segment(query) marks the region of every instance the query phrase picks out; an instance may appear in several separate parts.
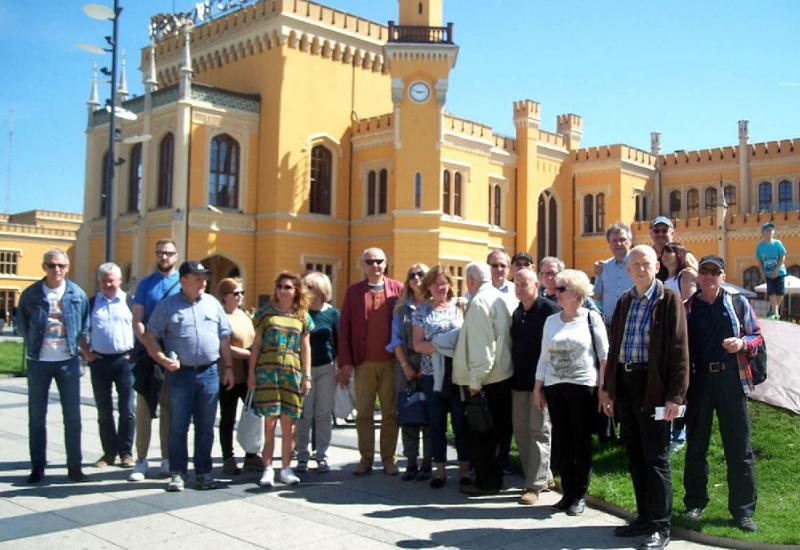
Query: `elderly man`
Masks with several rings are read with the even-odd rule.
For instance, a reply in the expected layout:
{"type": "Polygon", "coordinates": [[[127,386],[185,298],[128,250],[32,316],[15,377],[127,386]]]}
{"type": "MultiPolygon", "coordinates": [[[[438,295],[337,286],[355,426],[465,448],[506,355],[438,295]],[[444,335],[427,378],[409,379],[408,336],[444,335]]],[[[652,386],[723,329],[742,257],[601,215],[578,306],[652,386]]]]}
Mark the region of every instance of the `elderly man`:
{"type": "Polygon", "coordinates": [[[659,266],[654,250],[645,244],[632,248],[628,256],[628,267],[634,286],[622,296],[613,315],[607,366],[601,374],[600,406],[608,416],[618,415],[636,499],[638,517],[629,524],[615,528],[615,535],[623,537],[649,535],[639,548],[645,550],[660,550],[669,543],[672,506],[672,489],[669,457],[670,421],[677,417],[680,406],[684,404],[689,377],[686,320],[680,296],[663,285],[656,277],[659,266]]]}
{"type": "Polygon", "coordinates": [[[193,418],[195,427],[194,456],[193,461],[198,489],[202,490],[215,489],[217,485],[211,474],[212,467],[211,454],[220,383],[228,389],[233,388],[234,380],[230,342],[231,326],[219,301],[205,293],[209,271],[199,262],[185,261],[179,269],[181,291],[160,301],[151,315],[144,338],[144,343],[151,358],[167,370],[166,382],[169,386],[168,405],[171,419],[168,439],[171,472],[167,492],[183,491],[188,468],[187,436],[190,423],[193,418]],[[218,371],[220,356],[223,370],[221,377],[218,371]]]}
{"type": "Polygon", "coordinates": [[[630,227],[622,223],[615,223],[610,226],[606,232],[606,237],[612,257],[597,263],[595,269],[596,277],[594,287],[594,297],[602,303],[602,313],[606,326],[610,327],[613,314],[619,299],[623,293],[632,287],[633,283],[627,269],[626,258],[631,247],[632,235],[630,227]]]}
{"type": "Polygon", "coordinates": [[[558,305],[538,295],[539,285],[535,271],[524,267],[515,274],[516,296],[521,302],[512,315],[511,335],[513,373],[511,385],[513,433],[516,440],[523,472],[525,477],[525,483],[519,503],[525,505],[535,504],[540,493],[555,486],[550,468],[550,439],[551,425],[547,408],[541,411],[533,405],[533,392],[536,368],[541,350],[544,323],[547,317],[560,311],[558,305]]]}
{"type": "Polygon", "coordinates": [[[728,508],[738,528],[746,532],[756,532],[757,526],[753,519],[757,501],[756,480],[750,430],[747,396],[753,388],[753,380],[748,357],[755,355],[762,342],[758,320],[747,299],[740,294],[732,295],[721,287],[725,277],[725,261],[718,256],[704,256],[699,263],[699,280],[701,291],[689,298],[686,304],[691,370],[686,412],[688,437],[684,476],[686,517],[698,521],[709,500],[708,488],[708,451],[714,411],[718,419],[727,470],[728,490],[728,508]]]}
{"type": "Polygon", "coordinates": [[[44,477],[46,462],[46,418],[51,381],[55,378],[62,407],[67,459],[68,477],[72,482],[86,482],[89,478],[82,472],[81,438],[79,342],[88,328],[89,307],[86,295],[80,287],[66,278],[69,268],[68,254],[59,249],[51,249],[44,253],[42,266],[46,273],[45,277],[26,288],[20,297],[16,317],[17,326],[24,339],[27,363],[29,434],[29,444],[32,467],[27,483],[39,483],[44,477]]]}
{"type": "Polygon", "coordinates": [[[104,455],[95,462],[95,467],[104,467],[114,464],[118,456],[123,468],[133,468],[132,447],[134,438],[135,418],[133,379],[133,366],[129,357],[134,345],[134,335],[132,325],[132,313],[126,301],[126,294],[121,288],[121,271],[118,265],[108,262],[97,267],[97,279],[101,289],[90,301],[90,319],[88,336],[81,340],[81,350],[90,367],[92,387],[98,414],[99,432],[104,455]],[[112,388],[116,388],[119,415],[118,426],[115,426],[112,396],[112,388]]]}
{"type": "Polygon", "coordinates": [[[486,264],[470,263],[466,269],[466,283],[472,297],[467,307],[453,358],[453,382],[463,387],[469,394],[467,407],[482,400],[491,417],[493,428],[488,431],[483,431],[467,417],[476,477],[474,485],[462,485],[460,491],[469,494],[489,494],[499,492],[502,488],[504,463],[508,455],[508,448],[512,432],[511,409],[511,379],[513,372],[511,361],[510,329],[511,317],[502,294],[492,283],[492,276],[486,264]]]}
{"type": "Polygon", "coordinates": [[[561,259],[551,256],[546,256],[539,262],[539,280],[542,287],[540,295],[556,303],[556,286],[555,279],[556,275],[565,269],[565,264],[561,259]]]}
{"type": "Polygon", "coordinates": [[[156,242],[155,248],[156,270],[141,280],[133,297],[133,326],[137,341],[133,354],[136,365],[134,369],[135,379],[134,387],[137,392],[136,417],[136,442],[137,460],[128,481],[140,481],[145,479],[149,467],[148,456],[151,437],[151,427],[158,410],[160,414],[159,426],[161,454],[161,476],[168,476],[170,472],[168,455],[169,412],[167,404],[167,388],[162,384],[163,378],[161,370],[155,366],[144,348],[143,339],[148,321],[159,302],[165,298],[179,293],[180,289],[177,268],[178,253],[174,240],[163,239],[156,242]]]}
{"type": "Polygon", "coordinates": [[[378,248],[368,248],[362,253],[361,262],[366,278],[348,288],[342,307],[338,336],[338,365],[337,380],[340,384],[347,384],[355,369],[355,383],[357,416],[356,421],[360,461],[353,471],[353,475],[363,475],[371,472],[374,460],[375,446],[374,412],[376,396],[379,400],[381,411],[380,452],[384,473],[388,475],[396,475],[400,472],[395,464],[395,454],[398,432],[393,364],[393,356],[385,349],[391,338],[391,322],[395,304],[403,289],[402,283],[384,276],[387,264],[385,252],[378,248]]]}

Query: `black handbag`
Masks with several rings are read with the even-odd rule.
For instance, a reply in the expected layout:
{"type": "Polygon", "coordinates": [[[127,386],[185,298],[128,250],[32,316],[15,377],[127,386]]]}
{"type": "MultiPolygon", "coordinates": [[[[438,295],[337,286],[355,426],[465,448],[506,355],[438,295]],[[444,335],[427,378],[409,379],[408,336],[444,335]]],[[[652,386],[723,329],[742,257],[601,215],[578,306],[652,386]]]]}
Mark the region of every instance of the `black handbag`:
{"type": "Polygon", "coordinates": [[[413,390],[409,384],[404,389],[399,392],[397,403],[397,416],[399,425],[407,427],[425,427],[429,426],[428,406],[424,392],[420,390],[413,390]]]}
{"type": "Polygon", "coordinates": [[[491,431],[494,427],[492,416],[486,398],[485,394],[482,390],[479,394],[467,396],[465,404],[465,414],[468,426],[471,431],[479,433],[485,433],[491,431]]]}

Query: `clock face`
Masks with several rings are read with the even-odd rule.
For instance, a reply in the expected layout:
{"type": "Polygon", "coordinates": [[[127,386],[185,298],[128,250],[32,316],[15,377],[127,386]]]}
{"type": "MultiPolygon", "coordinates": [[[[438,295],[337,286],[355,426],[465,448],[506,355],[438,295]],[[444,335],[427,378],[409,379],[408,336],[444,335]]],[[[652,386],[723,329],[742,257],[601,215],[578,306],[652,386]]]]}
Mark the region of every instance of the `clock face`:
{"type": "Polygon", "coordinates": [[[430,88],[426,82],[418,81],[411,84],[409,88],[409,96],[411,100],[418,103],[422,103],[427,101],[430,96],[430,88]]]}

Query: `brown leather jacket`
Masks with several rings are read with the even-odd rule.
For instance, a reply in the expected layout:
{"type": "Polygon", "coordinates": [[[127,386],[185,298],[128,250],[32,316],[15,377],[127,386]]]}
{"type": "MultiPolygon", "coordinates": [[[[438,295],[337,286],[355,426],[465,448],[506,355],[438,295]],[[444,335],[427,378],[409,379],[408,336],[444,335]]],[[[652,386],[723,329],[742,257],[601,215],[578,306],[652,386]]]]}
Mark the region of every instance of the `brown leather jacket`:
{"type": "MultiPolygon", "coordinates": [[[[665,288],[661,281],[656,280],[655,298],[657,302],[651,317],[649,329],[648,364],[646,391],[642,405],[643,412],[652,413],[656,406],[663,406],[667,400],[684,405],[689,379],[689,359],[687,329],[685,312],[680,296],[672,290],[665,288]]],[[[613,315],[610,336],[608,359],[603,384],[611,399],[616,399],[619,359],[625,326],[632,300],[632,288],[624,293],[620,299],[613,315]]]]}

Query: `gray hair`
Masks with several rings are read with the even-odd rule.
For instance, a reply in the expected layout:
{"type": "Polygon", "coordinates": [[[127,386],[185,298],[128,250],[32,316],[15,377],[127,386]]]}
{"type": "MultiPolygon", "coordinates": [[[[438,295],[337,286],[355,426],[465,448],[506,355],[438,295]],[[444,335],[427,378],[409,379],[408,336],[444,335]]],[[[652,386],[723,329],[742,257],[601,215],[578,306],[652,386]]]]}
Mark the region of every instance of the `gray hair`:
{"type": "Polygon", "coordinates": [[[66,259],[66,263],[69,264],[69,258],[66,252],[59,248],[51,248],[44,253],[43,258],[43,263],[47,263],[52,256],[56,256],[60,255],[66,259]]]}
{"type": "Polygon", "coordinates": [[[559,258],[552,256],[546,256],[538,263],[540,271],[545,263],[550,263],[555,264],[558,272],[564,271],[565,267],[564,261],[559,258]]]}
{"type": "Polygon", "coordinates": [[[491,281],[491,272],[488,264],[480,262],[470,262],[465,269],[466,277],[481,284],[491,281]]]}
{"type": "Polygon", "coordinates": [[[630,226],[623,223],[620,222],[612,224],[607,230],[606,233],[606,240],[609,241],[612,235],[616,233],[620,233],[624,234],[629,241],[632,241],[632,232],[630,226]]]}
{"type": "Polygon", "coordinates": [[[500,254],[505,257],[506,263],[510,263],[510,257],[508,253],[502,248],[493,248],[487,256],[486,263],[490,263],[492,256],[496,254],[500,254]]]}
{"type": "Polygon", "coordinates": [[[306,274],[303,278],[304,284],[311,290],[312,287],[318,291],[323,298],[323,302],[329,302],[332,297],[332,285],[329,277],[324,273],[317,271],[313,271],[306,274]]]}
{"type": "Polygon", "coordinates": [[[569,288],[579,295],[582,301],[593,294],[593,286],[585,272],[573,269],[565,269],[556,276],[556,285],[565,286],[569,288]]]}
{"type": "Polygon", "coordinates": [[[122,277],[121,268],[116,264],[112,262],[107,262],[100,265],[96,270],[96,274],[98,281],[105,275],[112,274],[116,275],[120,278],[122,277]]]}

